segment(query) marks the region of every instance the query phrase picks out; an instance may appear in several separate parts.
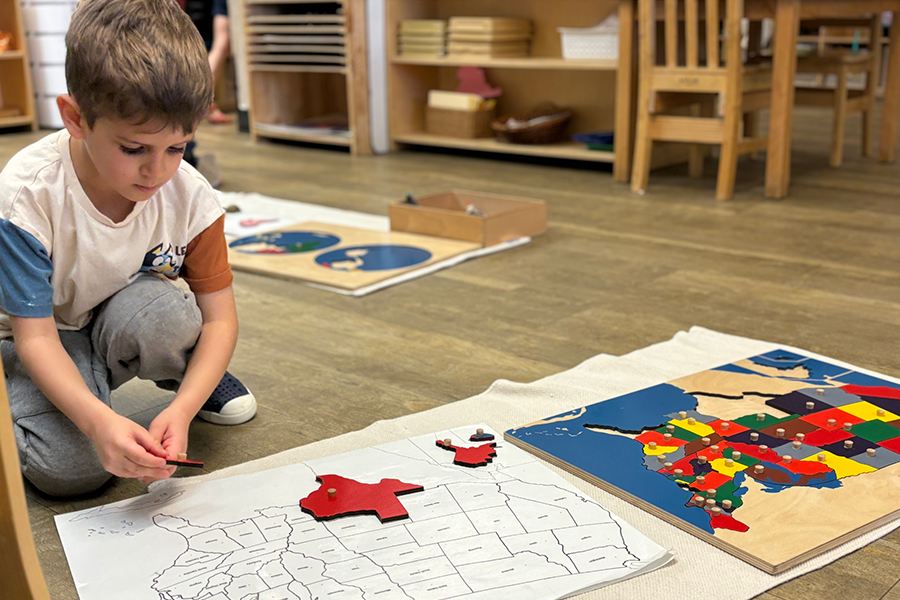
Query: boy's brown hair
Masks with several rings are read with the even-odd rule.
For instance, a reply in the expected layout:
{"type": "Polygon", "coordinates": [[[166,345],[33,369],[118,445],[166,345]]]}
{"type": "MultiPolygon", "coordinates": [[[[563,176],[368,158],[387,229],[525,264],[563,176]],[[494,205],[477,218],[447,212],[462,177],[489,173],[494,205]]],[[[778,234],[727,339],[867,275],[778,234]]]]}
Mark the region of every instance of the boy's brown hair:
{"type": "Polygon", "coordinates": [[[89,127],[93,127],[97,118],[105,117],[144,122],[157,118],[185,133],[191,133],[213,100],[213,85],[206,50],[200,34],[189,17],[174,0],[81,0],[73,15],[66,39],[67,52],[65,68],[68,90],[78,104],[89,127]]]}

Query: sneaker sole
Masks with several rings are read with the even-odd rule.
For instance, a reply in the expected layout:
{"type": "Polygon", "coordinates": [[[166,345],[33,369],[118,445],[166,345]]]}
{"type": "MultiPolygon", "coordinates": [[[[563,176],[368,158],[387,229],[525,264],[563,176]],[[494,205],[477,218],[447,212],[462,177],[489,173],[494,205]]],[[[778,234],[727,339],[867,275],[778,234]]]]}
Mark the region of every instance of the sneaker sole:
{"type": "Polygon", "coordinates": [[[257,411],[257,404],[255,400],[244,409],[238,413],[222,415],[224,414],[208,411],[199,411],[197,416],[205,421],[215,424],[229,426],[242,424],[247,422],[255,416],[257,411]]]}

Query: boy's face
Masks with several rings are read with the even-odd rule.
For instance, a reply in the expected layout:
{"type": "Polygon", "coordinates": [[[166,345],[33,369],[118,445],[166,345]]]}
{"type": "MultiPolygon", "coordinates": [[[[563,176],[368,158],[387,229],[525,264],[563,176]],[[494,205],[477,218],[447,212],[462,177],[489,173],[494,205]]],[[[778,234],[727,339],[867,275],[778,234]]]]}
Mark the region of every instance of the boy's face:
{"type": "Polygon", "coordinates": [[[141,124],[101,117],[96,120],[93,127],[83,129],[83,140],[84,147],[96,171],[97,180],[93,183],[132,202],[143,202],[155,194],[157,190],[174,176],[180,165],[186,146],[193,136],[154,119],[141,124]]]}

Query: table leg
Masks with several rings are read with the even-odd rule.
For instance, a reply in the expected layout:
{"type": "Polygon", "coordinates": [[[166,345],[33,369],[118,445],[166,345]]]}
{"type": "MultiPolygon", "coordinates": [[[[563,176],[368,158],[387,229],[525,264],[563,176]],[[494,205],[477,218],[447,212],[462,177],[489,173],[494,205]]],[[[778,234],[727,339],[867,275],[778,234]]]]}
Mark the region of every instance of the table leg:
{"type": "Polygon", "coordinates": [[[791,133],[794,98],[794,84],[796,69],[796,48],[799,28],[800,0],[777,0],[775,19],[775,34],[773,50],[773,72],[772,89],[766,170],[766,197],[781,198],[787,196],[790,180],[791,142],[791,133]]]}
{"type": "Polygon", "coordinates": [[[884,98],[882,110],[880,152],[880,160],[886,162],[893,162],[896,158],[896,152],[898,133],[898,119],[900,119],[900,11],[894,11],[893,16],[893,21],[891,26],[889,47],[888,70],[884,93],[884,98]]]}
{"type": "Polygon", "coordinates": [[[615,181],[625,183],[629,182],[631,171],[633,129],[634,125],[633,96],[633,89],[635,69],[633,57],[634,48],[635,0],[620,0],[618,10],[619,32],[619,52],[616,88],[614,164],[613,173],[615,181]]]}

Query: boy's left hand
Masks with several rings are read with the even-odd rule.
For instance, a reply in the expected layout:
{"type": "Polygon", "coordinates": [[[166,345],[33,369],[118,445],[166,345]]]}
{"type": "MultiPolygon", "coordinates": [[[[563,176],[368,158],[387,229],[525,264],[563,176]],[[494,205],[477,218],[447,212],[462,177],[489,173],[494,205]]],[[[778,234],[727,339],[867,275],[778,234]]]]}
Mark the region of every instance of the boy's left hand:
{"type": "Polygon", "coordinates": [[[189,426],[192,418],[176,408],[169,406],[158,415],[151,423],[149,429],[150,435],[161,444],[166,451],[168,459],[175,459],[181,454],[187,453],[189,426]]]}

